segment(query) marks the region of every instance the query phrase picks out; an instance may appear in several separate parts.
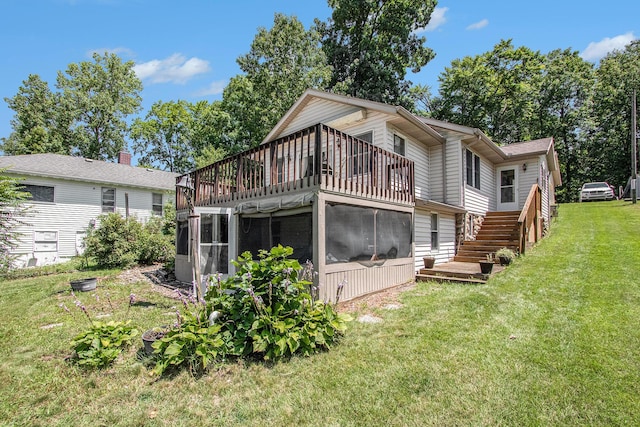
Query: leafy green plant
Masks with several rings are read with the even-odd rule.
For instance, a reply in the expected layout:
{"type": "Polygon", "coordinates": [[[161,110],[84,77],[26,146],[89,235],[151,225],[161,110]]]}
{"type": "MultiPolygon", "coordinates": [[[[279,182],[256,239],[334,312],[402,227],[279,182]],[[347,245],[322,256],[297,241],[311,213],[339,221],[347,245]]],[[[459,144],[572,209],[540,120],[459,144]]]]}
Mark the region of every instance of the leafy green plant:
{"type": "Polygon", "coordinates": [[[76,355],[70,360],[81,366],[95,368],[102,368],[109,365],[121,354],[122,350],[131,344],[133,338],[138,335],[138,330],[130,325],[130,321],[124,322],[109,321],[105,323],[98,321],[93,321],[89,329],[75,337],[71,343],[76,355]]]}
{"type": "Polygon", "coordinates": [[[153,343],[154,353],[157,361],[153,372],[161,376],[167,369],[186,366],[192,374],[199,374],[204,372],[211,363],[222,358],[225,353],[225,343],[220,333],[221,325],[209,325],[208,320],[204,318],[202,310],[197,310],[191,313],[187,313],[179,326],[166,331],[163,337],[153,343]]]}
{"type": "Polygon", "coordinates": [[[516,257],[516,253],[512,249],[504,247],[495,252],[495,257],[499,259],[501,264],[506,265],[510,264],[516,257]]]}
{"type": "Polygon", "coordinates": [[[24,204],[30,195],[22,190],[18,179],[4,175],[5,169],[0,169],[0,230],[3,230],[0,234],[0,276],[7,273],[12,269],[15,259],[11,252],[17,245],[20,234],[15,230],[19,225],[24,224],[24,217],[28,209],[24,204]]]}
{"type": "Polygon", "coordinates": [[[233,353],[240,356],[252,356],[267,360],[276,360],[297,354],[308,355],[330,347],[344,332],[351,316],[337,313],[334,306],[314,299],[315,287],[312,281],[313,270],[310,263],[303,269],[297,260],[288,258],[293,254],[292,248],[279,245],[269,251],[261,250],[256,261],[249,252],[243,253],[235,263],[237,274],[223,281],[215,278],[205,298],[210,316],[217,312],[216,322],[223,324],[222,333],[229,341],[233,353]]]}
{"type": "Polygon", "coordinates": [[[134,218],[125,218],[117,213],[112,213],[100,216],[99,226],[94,229],[90,228],[85,241],[86,248],[85,252],[86,256],[92,257],[98,265],[109,267],[129,267],[136,264],[151,264],[157,262],[164,262],[171,265],[173,264],[175,248],[173,243],[174,235],[166,234],[172,230],[168,223],[168,218],[152,217],[143,225],[134,218]]]}
{"type": "Polygon", "coordinates": [[[310,355],[329,348],[345,333],[347,322],[351,320],[350,315],[337,313],[334,305],[316,300],[313,295],[317,292],[312,280],[313,268],[309,262],[303,269],[297,260],[289,259],[293,252],[292,248],[279,245],[269,251],[261,250],[256,261],[249,252],[245,252],[235,262],[237,274],[224,280],[218,274],[210,278],[210,285],[203,302],[182,300],[186,310],[183,316],[179,316],[179,323],[162,338],[153,344],[156,360],[155,373],[162,374],[169,368],[187,366],[192,373],[201,373],[213,362],[231,357],[253,358],[274,361],[297,355],[310,355]]]}

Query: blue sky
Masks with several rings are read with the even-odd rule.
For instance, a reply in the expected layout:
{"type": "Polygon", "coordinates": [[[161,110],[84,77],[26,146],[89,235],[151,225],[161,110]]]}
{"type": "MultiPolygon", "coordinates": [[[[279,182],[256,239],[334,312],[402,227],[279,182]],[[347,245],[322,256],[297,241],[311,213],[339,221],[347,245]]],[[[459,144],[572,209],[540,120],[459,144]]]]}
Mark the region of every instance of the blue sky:
{"type": "MultiPolygon", "coordinates": [[[[143,116],[154,102],[183,99],[190,102],[220,99],[222,90],[230,78],[239,73],[235,58],[248,52],[258,27],[271,28],[276,12],[297,16],[308,28],[315,18],[325,21],[332,11],[324,0],[3,0],[0,9],[0,138],[10,135],[12,113],[3,98],[13,97],[29,74],[38,74],[53,90],[57,72],[66,70],[69,63],[91,61],[92,52],[108,50],[136,63],[136,71],[143,82],[143,116]]],[[[585,59],[596,62],[609,51],[620,48],[640,36],[640,2],[636,0],[612,0],[591,6],[582,1],[554,0],[521,1],[517,0],[441,0],[424,35],[437,56],[418,73],[408,75],[409,81],[430,85],[437,94],[437,77],[453,59],[477,55],[490,50],[502,39],[513,39],[514,46],[523,46],[546,53],[557,48],[577,50],[585,59]]]]}

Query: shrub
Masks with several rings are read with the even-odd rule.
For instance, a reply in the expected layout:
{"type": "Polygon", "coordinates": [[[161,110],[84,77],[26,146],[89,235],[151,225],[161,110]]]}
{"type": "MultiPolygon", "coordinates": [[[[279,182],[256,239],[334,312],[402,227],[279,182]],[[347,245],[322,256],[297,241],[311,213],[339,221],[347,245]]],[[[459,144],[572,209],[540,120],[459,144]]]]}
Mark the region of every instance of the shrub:
{"type": "Polygon", "coordinates": [[[81,366],[95,368],[102,368],[109,365],[119,356],[123,349],[130,345],[133,338],[138,334],[138,330],[133,327],[127,322],[119,322],[111,321],[106,323],[97,321],[93,321],[90,329],[78,335],[71,343],[75,353],[72,361],[81,366]]]}
{"type": "Polygon", "coordinates": [[[201,310],[197,310],[192,313],[186,313],[180,325],[167,331],[163,337],[153,343],[154,353],[157,357],[157,362],[153,372],[161,376],[169,367],[176,367],[187,366],[192,374],[199,374],[204,372],[210,364],[225,354],[225,344],[220,333],[221,325],[209,325],[208,321],[201,310]]]}
{"type": "Polygon", "coordinates": [[[142,233],[142,225],[136,220],[132,218],[126,219],[117,213],[110,213],[99,217],[99,226],[95,229],[90,229],[85,240],[86,249],[85,250],[86,255],[94,258],[98,265],[109,267],[121,267],[125,268],[134,265],[138,260],[139,255],[137,243],[142,233]]]}
{"type": "Polygon", "coordinates": [[[166,218],[152,217],[143,225],[134,218],[123,218],[118,212],[100,216],[99,226],[95,229],[90,229],[85,240],[85,255],[94,258],[97,264],[101,266],[126,268],[136,264],[152,264],[158,262],[173,263],[175,248],[173,242],[174,236],[165,234],[165,230],[170,230],[166,218]]]}
{"type": "Polygon", "coordinates": [[[162,218],[156,217],[152,217],[144,226],[137,242],[138,256],[138,263],[147,265],[159,262],[165,263],[170,262],[175,258],[175,247],[173,243],[174,235],[169,235],[164,233],[165,222],[162,218]]]}
{"type": "MultiPolygon", "coordinates": [[[[303,269],[297,260],[289,259],[293,252],[292,248],[278,245],[269,251],[261,250],[254,261],[250,252],[245,252],[234,263],[237,269],[236,274],[224,280],[217,275],[210,278],[210,285],[203,302],[194,302],[193,307],[185,315],[185,320],[158,342],[154,343],[156,359],[155,373],[162,374],[167,368],[188,365],[192,372],[202,372],[213,360],[223,360],[228,357],[247,357],[273,361],[297,355],[308,355],[328,349],[344,334],[350,316],[337,313],[334,305],[316,300],[312,297],[315,288],[312,281],[312,267],[310,263],[303,269]]],[[[185,307],[190,306],[183,300],[185,307]]]]}
{"type": "Polygon", "coordinates": [[[0,230],[3,230],[0,234],[0,275],[5,274],[12,269],[15,256],[11,255],[11,251],[15,248],[20,235],[16,230],[17,226],[24,224],[23,219],[27,212],[27,209],[24,204],[30,194],[20,190],[19,180],[2,174],[6,169],[0,169],[0,230]]]}

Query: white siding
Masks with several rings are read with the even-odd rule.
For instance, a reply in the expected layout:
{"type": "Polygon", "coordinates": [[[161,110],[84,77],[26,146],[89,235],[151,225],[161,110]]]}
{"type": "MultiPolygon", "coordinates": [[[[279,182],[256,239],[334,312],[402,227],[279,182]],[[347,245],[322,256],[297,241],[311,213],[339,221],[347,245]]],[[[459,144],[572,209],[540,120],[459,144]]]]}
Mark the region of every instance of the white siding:
{"type": "MultiPolygon", "coordinates": [[[[429,195],[432,201],[444,202],[444,188],[443,181],[444,179],[442,157],[443,151],[443,146],[430,147],[429,154],[429,195]]],[[[416,164],[416,170],[418,167],[416,164]]]]}
{"type": "MultiPolygon", "coordinates": [[[[483,215],[488,211],[496,209],[497,189],[497,183],[493,165],[480,156],[480,190],[474,187],[465,183],[464,206],[469,212],[474,214],[483,215]]],[[[466,165],[463,164],[462,171],[465,175],[466,181],[466,165]]],[[[462,159],[467,159],[464,155],[462,159]]]]}
{"type": "MultiPolygon", "coordinates": [[[[54,203],[43,203],[39,202],[31,203],[30,216],[26,219],[27,225],[22,226],[17,229],[22,235],[19,246],[13,253],[20,255],[18,262],[19,267],[34,264],[39,265],[66,260],[78,254],[78,243],[79,235],[85,232],[91,220],[96,220],[102,213],[101,200],[101,190],[104,185],[81,182],[42,178],[34,178],[28,177],[22,183],[49,186],[54,186],[54,203]],[[52,232],[57,232],[57,251],[35,252],[35,233],[43,231],[52,232]],[[32,260],[37,259],[37,263],[32,260]]],[[[153,192],[164,193],[157,191],[129,188],[116,187],[116,208],[119,213],[125,215],[125,193],[129,193],[129,215],[143,221],[147,220],[151,215],[153,192]]],[[[172,196],[168,194],[163,194],[163,203],[172,200],[172,196]]]]}
{"type": "Polygon", "coordinates": [[[455,216],[448,214],[438,213],[439,219],[439,249],[435,252],[431,247],[431,216],[432,212],[416,209],[415,214],[414,230],[415,254],[414,267],[416,271],[424,267],[423,261],[423,257],[430,254],[436,258],[436,263],[441,263],[450,261],[455,256],[455,216]]]}
{"type": "Polygon", "coordinates": [[[280,134],[279,136],[284,136],[314,125],[320,123],[325,123],[343,116],[359,109],[357,107],[320,99],[314,98],[305,106],[303,110],[297,113],[293,119],[280,134]]]}
{"type": "Polygon", "coordinates": [[[452,140],[447,140],[446,145],[446,197],[443,202],[454,205],[461,206],[463,202],[462,201],[463,182],[462,177],[463,170],[462,147],[461,143],[459,139],[454,139],[452,140]]]}
{"type": "Polygon", "coordinates": [[[414,165],[415,193],[415,197],[425,200],[430,199],[429,188],[429,148],[423,144],[415,142],[393,127],[389,125],[387,136],[385,149],[391,152],[394,152],[394,134],[405,140],[405,157],[413,161],[414,165]]]}

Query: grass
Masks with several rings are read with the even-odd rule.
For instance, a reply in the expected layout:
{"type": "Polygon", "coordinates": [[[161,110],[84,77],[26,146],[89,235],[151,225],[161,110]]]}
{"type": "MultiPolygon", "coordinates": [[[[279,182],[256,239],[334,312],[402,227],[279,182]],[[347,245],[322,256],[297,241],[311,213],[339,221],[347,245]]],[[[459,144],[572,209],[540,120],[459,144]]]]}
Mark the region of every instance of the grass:
{"type": "MultiPolygon", "coordinates": [[[[394,310],[375,309],[375,314],[385,319],[381,324],[352,323],[345,339],[330,352],[268,366],[257,364],[230,364],[197,380],[182,372],[168,379],[149,378],[145,359],[137,355],[142,343],[107,370],[85,372],[65,363],[70,339],[88,325],[73,305],[68,283],[78,272],[0,283],[0,424],[33,426],[100,425],[126,426],[295,425],[367,426],[372,425],[577,425],[638,425],[640,421],[640,271],[640,207],[621,201],[562,205],[549,237],[483,286],[422,283],[402,295],[402,308],[394,310]],[[75,314],[71,316],[58,306],[63,302],[75,314]]],[[[78,295],[92,313],[112,314],[114,321],[129,317],[142,329],[172,322],[176,301],[151,291],[145,284],[121,285],[114,279],[116,271],[93,271],[101,278],[97,301],[92,292],[78,295]],[[132,291],[140,302],[126,313],[128,297],[132,291]],[[114,308],[105,300],[108,291],[114,308]]]]}

